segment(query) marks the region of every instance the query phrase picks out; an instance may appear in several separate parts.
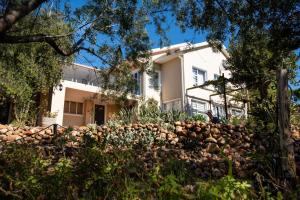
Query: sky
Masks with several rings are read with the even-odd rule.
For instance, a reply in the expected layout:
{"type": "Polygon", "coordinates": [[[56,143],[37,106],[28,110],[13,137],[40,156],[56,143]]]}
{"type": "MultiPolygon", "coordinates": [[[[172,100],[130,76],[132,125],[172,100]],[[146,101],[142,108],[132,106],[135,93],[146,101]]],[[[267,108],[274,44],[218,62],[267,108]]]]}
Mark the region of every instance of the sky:
{"type": "MultiPolygon", "coordinates": [[[[198,33],[196,34],[194,30],[189,29],[185,32],[183,33],[180,29],[174,22],[176,20],[170,19],[169,18],[168,23],[170,27],[169,31],[167,33],[167,37],[169,38],[170,44],[171,45],[180,43],[189,42],[195,43],[202,42],[206,40],[206,34],[204,33],[198,33]]],[[[89,65],[93,65],[100,61],[96,61],[98,60],[83,52],[75,58],[77,59],[74,61],[81,64],[89,65]]],[[[160,47],[159,44],[159,37],[155,32],[154,27],[150,25],[146,27],[148,33],[150,38],[151,46],[152,48],[156,48],[160,47]]],[[[79,7],[83,5],[86,1],[87,0],[70,0],[72,7],[79,7]]],[[[300,70],[298,70],[297,80],[299,81],[300,79],[300,70]]],[[[298,55],[300,54],[300,50],[295,51],[298,55]]],[[[298,66],[300,66],[300,58],[297,63],[298,66]]],[[[225,46],[227,47],[227,42],[225,42],[225,46]]],[[[294,86],[291,87],[295,88],[294,86]]]]}

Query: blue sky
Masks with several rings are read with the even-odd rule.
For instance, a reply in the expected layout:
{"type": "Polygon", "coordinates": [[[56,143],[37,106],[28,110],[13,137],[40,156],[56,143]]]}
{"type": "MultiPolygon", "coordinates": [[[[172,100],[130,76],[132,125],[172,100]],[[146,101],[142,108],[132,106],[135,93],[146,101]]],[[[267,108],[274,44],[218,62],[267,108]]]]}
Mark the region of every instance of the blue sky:
{"type": "MultiPolygon", "coordinates": [[[[187,30],[184,34],[174,22],[176,20],[168,19],[168,24],[170,28],[168,32],[167,31],[167,36],[169,39],[171,45],[186,42],[190,42],[195,43],[202,42],[206,40],[206,34],[204,33],[195,33],[194,30],[187,30]]],[[[79,54],[76,58],[76,62],[79,63],[83,64],[90,65],[96,64],[97,60],[84,52],[79,54]]],[[[151,26],[147,26],[147,31],[149,35],[151,43],[152,48],[156,48],[159,47],[159,37],[155,32],[155,31],[154,27],[150,25],[151,26]]],[[[78,7],[82,5],[87,1],[85,0],[70,0],[72,7],[78,7]]],[[[300,70],[298,70],[298,74],[297,79],[300,80],[300,70]]],[[[297,64],[299,67],[300,63],[300,60],[298,60],[297,64]]],[[[300,52],[300,50],[298,50],[297,53],[298,55],[300,52]]],[[[224,46],[227,46],[226,42],[224,46]]]]}

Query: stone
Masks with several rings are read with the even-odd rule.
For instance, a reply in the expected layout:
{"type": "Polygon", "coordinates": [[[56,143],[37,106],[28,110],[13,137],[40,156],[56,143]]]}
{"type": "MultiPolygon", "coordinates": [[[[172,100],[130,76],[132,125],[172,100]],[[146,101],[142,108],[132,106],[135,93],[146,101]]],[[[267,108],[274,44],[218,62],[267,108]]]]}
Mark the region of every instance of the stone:
{"type": "Polygon", "coordinates": [[[28,136],[32,135],[34,133],[30,130],[26,131],[23,133],[28,136]]]}
{"type": "Polygon", "coordinates": [[[208,145],[206,149],[208,153],[219,153],[220,151],[220,149],[218,145],[214,143],[208,143],[208,145]]]}
{"type": "Polygon", "coordinates": [[[1,135],[2,134],[6,134],[4,133],[8,132],[8,129],[6,128],[4,128],[0,130],[1,135]]]}
{"type": "Polygon", "coordinates": [[[16,140],[21,139],[21,137],[17,135],[8,135],[10,136],[6,136],[5,140],[9,142],[11,142],[16,140]]]}
{"type": "Polygon", "coordinates": [[[190,129],[194,126],[192,124],[188,123],[188,125],[187,123],[185,127],[189,129],[190,129]]]}
{"type": "Polygon", "coordinates": [[[195,139],[197,136],[198,135],[194,132],[193,131],[190,135],[190,137],[195,139]]]}
{"type": "Polygon", "coordinates": [[[210,143],[217,143],[217,140],[214,138],[210,136],[211,137],[206,138],[205,141],[205,142],[210,143]]]}
{"type": "Polygon", "coordinates": [[[175,126],[181,126],[181,122],[179,121],[177,121],[173,124],[175,124],[175,126]]]}
{"type": "Polygon", "coordinates": [[[162,133],[161,132],[160,137],[165,140],[167,138],[167,134],[166,133],[162,133]]]}
{"type": "Polygon", "coordinates": [[[3,129],[7,128],[7,125],[0,124],[0,129],[3,129]]]}
{"type": "Polygon", "coordinates": [[[178,133],[182,133],[183,132],[183,128],[180,126],[176,126],[175,130],[177,134],[178,133]]]}
{"type": "Polygon", "coordinates": [[[201,132],[201,128],[200,127],[196,127],[195,129],[196,133],[200,133],[201,132]]]}
{"type": "Polygon", "coordinates": [[[224,138],[222,137],[221,137],[217,140],[219,144],[224,145],[226,142],[224,138]]]}
{"type": "Polygon", "coordinates": [[[211,128],[211,132],[214,134],[220,134],[220,130],[217,128],[211,128]]]}
{"type": "Polygon", "coordinates": [[[293,139],[296,140],[300,140],[300,132],[296,130],[293,130],[291,134],[293,139]]]}

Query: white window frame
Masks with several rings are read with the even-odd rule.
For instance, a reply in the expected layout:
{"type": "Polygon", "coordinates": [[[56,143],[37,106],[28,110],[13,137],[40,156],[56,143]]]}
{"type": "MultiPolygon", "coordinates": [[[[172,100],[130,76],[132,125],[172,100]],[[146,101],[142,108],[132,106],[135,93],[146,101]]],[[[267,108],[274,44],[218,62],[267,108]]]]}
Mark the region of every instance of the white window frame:
{"type": "Polygon", "coordinates": [[[205,114],[207,110],[207,103],[204,101],[193,99],[191,99],[191,113],[193,116],[196,115],[201,114],[205,114]],[[202,104],[204,105],[204,109],[202,110],[199,109],[197,105],[195,109],[193,105],[194,104],[202,104]]]}
{"type": "Polygon", "coordinates": [[[231,112],[232,116],[238,117],[242,117],[244,114],[244,110],[243,109],[235,108],[231,108],[231,112]],[[240,112],[240,115],[236,115],[232,113],[237,111],[240,112]]]}
{"type": "Polygon", "coordinates": [[[207,80],[207,71],[195,66],[192,67],[192,71],[193,85],[195,86],[204,84],[207,80]],[[199,78],[201,73],[203,73],[203,83],[200,84],[199,82],[199,78]],[[196,74],[193,72],[196,71],[196,74]],[[196,79],[197,77],[197,81],[196,79]]]}

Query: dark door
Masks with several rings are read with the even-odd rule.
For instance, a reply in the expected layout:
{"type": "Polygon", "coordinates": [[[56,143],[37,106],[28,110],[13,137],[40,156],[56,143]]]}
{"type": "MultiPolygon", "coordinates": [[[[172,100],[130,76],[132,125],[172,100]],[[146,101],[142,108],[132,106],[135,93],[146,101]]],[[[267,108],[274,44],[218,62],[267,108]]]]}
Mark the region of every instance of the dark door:
{"type": "Polygon", "coordinates": [[[105,114],[105,107],[102,105],[95,105],[95,123],[99,125],[100,125],[104,124],[105,114]]]}
{"type": "Polygon", "coordinates": [[[4,104],[0,104],[0,124],[7,124],[8,122],[9,111],[10,105],[9,103],[2,103],[4,104]]]}

